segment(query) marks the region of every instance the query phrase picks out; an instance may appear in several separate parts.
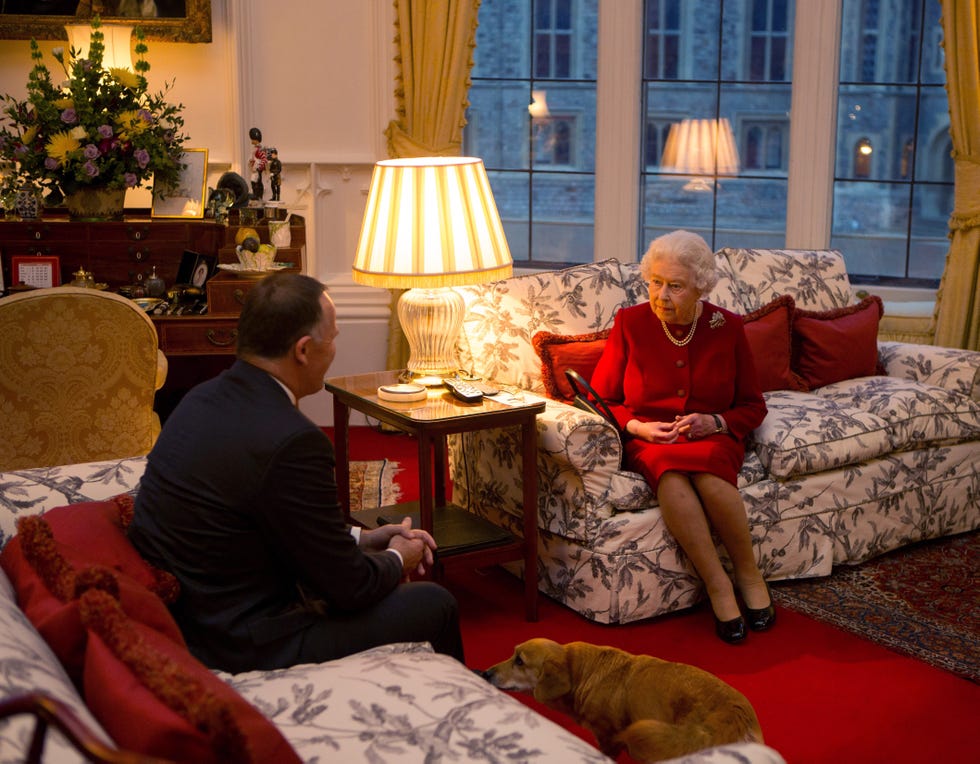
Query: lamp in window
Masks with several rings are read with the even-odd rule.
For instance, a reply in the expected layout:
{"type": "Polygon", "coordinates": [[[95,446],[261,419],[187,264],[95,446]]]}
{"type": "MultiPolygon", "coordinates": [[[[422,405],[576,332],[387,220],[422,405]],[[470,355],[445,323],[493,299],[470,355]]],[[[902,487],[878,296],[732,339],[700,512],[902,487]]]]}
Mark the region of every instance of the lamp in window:
{"type": "Polygon", "coordinates": [[[738,171],[739,159],[729,119],[688,119],[672,125],[666,141],[661,161],[662,171],[694,176],[682,188],[689,191],[707,191],[713,189],[713,179],[720,175],[734,175],[738,171]]]}
{"type": "Polygon", "coordinates": [[[528,111],[532,119],[536,119],[548,117],[550,113],[546,98],[546,90],[532,90],[532,100],[528,107],[528,111]]]}
{"type": "Polygon", "coordinates": [[[374,168],[352,272],[354,282],[382,288],[408,289],[398,300],[397,314],[411,351],[407,369],[422,384],[435,384],[459,371],[454,347],[462,324],[464,305],[461,295],[447,287],[480,283],[506,278],[512,274],[512,259],[482,159],[471,157],[425,157],[380,161],[374,168]]]}
{"type": "MultiPolygon", "coordinates": [[[[134,28],[132,25],[102,23],[99,27],[104,39],[103,69],[119,68],[133,70],[132,53],[132,36],[134,28]]],[[[92,27],[88,22],[78,24],[69,24],[65,26],[68,38],[69,51],[74,50],[80,59],[87,57],[91,40],[92,27]]]]}

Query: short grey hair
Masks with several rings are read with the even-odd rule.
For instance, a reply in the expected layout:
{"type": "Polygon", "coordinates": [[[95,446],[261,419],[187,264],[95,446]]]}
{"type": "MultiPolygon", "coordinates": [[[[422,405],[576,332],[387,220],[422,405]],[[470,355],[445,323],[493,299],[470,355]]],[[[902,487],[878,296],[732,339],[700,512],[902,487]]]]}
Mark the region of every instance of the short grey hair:
{"type": "Polygon", "coordinates": [[[717,270],[715,256],[707,243],[700,235],[684,230],[678,230],[663,235],[653,240],[640,262],[640,273],[644,280],[649,282],[657,261],[668,261],[677,263],[687,268],[691,272],[693,285],[703,296],[710,293],[717,283],[719,276],[717,270]]]}

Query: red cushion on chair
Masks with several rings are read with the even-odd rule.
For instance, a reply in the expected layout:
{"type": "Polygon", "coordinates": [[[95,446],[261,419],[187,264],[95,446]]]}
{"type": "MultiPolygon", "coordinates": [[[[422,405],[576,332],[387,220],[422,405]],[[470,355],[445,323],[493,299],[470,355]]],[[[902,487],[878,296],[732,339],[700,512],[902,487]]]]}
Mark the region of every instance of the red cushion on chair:
{"type": "Polygon", "coordinates": [[[82,623],[91,631],[85,656],[83,688],[86,704],[116,743],[133,751],[183,762],[300,762],[298,756],[272,722],[177,643],[126,616],[117,602],[104,592],[93,590],[82,593],[79,602],[82,623]]]}
{"type": "Polygon", "coordinates": [[[883,305],[879,296],[871,295],[855,305],[823,312],[796,310],[793,323],[793,369],[804,378],[811,389],[853,378],[879,374],[877,337],[879,321],[883,313],[883,305]]]}
{"type": "Polygon", "coordinates": [[[542,381],[549,398],[571,402],[574,398],[574,393],[565,376],[565,368],[572,368],[589,381],[602,353],[609,334],[609,329],[600,332],[577,335],[561,335],[543,331],[537,332],[532,339],[532,343],[542,362],[542,381]]]}
{"type": "Polygon", "coordinates": [[[113,590],[128,614],[183,645],[181,632],[163,601],[147,587],[159,588],[160,575],[139,556],[115,521],[119,518],[118,506],[111,500],[106,502],[89,502],[53,509],[43,515],[26,517],[17,522],[18,533],[6,546],[0,556],[0,563],[10,578],[21,609],[53,650],[73,680],[80,680],[87,634],[80,621],[77,600],[80,591],[93,584],[113,590]]]}
{"type": "Polygon", "coordinates": [[[744,329],[753,357],[759,383],[763,392],[777,390],[793,390],[806,392],[809,388],[804,380],[791,369],[792,335],[791,330],[795,304],[791,295],[783,295],[743,317],[744,329]]]}

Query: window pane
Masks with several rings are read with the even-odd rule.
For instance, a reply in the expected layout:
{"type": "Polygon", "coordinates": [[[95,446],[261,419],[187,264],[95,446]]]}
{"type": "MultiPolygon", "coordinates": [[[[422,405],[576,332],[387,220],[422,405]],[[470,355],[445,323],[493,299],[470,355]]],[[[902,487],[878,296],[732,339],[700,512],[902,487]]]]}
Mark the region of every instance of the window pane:
{"type": "Polygon", "coordinates": [[[515,262],[550,264],[593,260],[596,75],[599,0],[493,0],[480,5],[477,45],[464,136],[464,152],[483,157],[515,262]],[[510,59],[505,65],[496,62],[501,56],[510,59]]]}
{"type": "Polygon", "coordinates": [[[925,279],[937,284],[945,262],[947,224],[952,208],[953,168],[946,94],[942,82],[942,56],[929,48],[938,45],[941,33],[938,4],[928,0],[899,0],[889,3],[845,1],[843,8],[837,146],[832,245],[842,250],[850,273],[868,280],[925,279]]]}
{"type": "MultiPolygon", "coordinates": [[[[792,51],[791,22],[795,5],[789,0],[754,0],[750,2],[682,2],[680,81],[647,77],[644,85],[645,125],[677,125],[674,146],[683,121],[701,120],[702,124],[684,129],[729,132],[738,159],[734,167],[727,167],[724,150],[708,144],[708,159],[679,161],[671,149],[668,163],[663,162],[664,143],[647,139],[648,150],[656,146],[661,158],[646,157],[644,168],[641,248],[657,233],[682,227],[701,232],[712,247],[742,243],[754,246],[785,246],[785,232],[791,86],[787,79],[792,51]],[[720,45],[723,51],[721,73],[705,68],[703,64],[720,45]],[[718,14],[724,7],[724,21],[718,14]]],[[[680,155],[699,156],[693,142],[680,155]]],[[[647,17],[656,3],[647,2],[647,17]]],[[[647,43],[657,39],[647,35],[647,43]]]]}

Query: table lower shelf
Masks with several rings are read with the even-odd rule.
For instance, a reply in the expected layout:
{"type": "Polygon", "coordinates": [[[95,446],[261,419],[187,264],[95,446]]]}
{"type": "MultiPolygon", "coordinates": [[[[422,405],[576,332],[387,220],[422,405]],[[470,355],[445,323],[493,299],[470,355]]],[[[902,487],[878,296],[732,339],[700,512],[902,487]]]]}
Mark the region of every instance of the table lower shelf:
{"type": "MultiPolygon", "coordinates": [[[[523,558],[524,541],[487,520],[454,505],[449,505],[434,508],[432,534],[438,546],[437,559],[445,563],[448,558],[463,555],[471,556],[476,553],[485,553],[489,556],[517,559],[523,558]]],[[[367,528],[374,528],[387,522],[399,523],[405,515],[412,517],[412,528],[421,527],[418,501],[353,512],[351,516],[353,520],[367,528]]]]}

